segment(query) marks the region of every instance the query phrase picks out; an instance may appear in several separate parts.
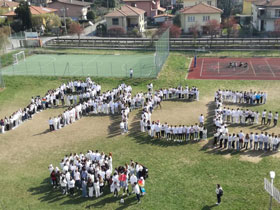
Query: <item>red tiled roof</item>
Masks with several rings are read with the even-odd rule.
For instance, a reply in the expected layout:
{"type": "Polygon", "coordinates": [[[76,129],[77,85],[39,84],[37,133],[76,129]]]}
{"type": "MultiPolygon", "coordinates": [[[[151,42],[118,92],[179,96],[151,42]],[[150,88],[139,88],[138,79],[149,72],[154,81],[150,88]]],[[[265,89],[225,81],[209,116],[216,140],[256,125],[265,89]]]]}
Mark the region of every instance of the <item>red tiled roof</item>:
{"type": "Polygon", "coordinates": [[[119,17],[134,16],[138,16],[145,13],[145,11],[141,9],[127,5],[125,5],[120,8],[121,9],[116,9],[112,12],[111,12],[104,16],[107,17],[119,17]]]}
{"type": "MultiPolygon", "coordinates": [[[[42,14],[53,13],[57,11],[57,9],[50,8],[44,7],[30,6],[30,11],[32,15],[37,15],[42,14]]],[[[14,11],[10,11],[12,12],[9,12],[3,15],[4,16],[16,16],[15,12],[14,11]]]]}
{"type": "Polygon", "coordinates": [[[259,0],[254,2],[255,5],[268,6],[280,6],[280,0],[268,0],[270,1],[264,0],[259,0]]]}
{"type": "Polygon", "coordinates": [[[16,7],[20,4],[19,3],[11,1],[1,0],[0,1],[0,7],[6,7],[11,8],[16,7]]]}
{"type": "Polygon", "coordinates": [[[208,5],[209,4],[203,3],[202,3],[189,7],[187,7],[181,10],[180,12],[184,14],[212,14],[220,13],[224,12],[220,9],[216,7],[208,5]]]}

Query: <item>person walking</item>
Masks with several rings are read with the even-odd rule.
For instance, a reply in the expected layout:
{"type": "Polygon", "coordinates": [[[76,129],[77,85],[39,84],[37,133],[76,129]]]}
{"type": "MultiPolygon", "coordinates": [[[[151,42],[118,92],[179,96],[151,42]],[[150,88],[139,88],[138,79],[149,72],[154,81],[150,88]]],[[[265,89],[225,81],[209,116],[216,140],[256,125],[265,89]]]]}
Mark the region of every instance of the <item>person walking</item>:
{"type": "Polygon", "coordinates": [[[221,184],[217,184],[216,189],[217,201],[216,205],[220,205],[221,201],[221,198],[223,194],[223,190],[221,186],[219,185],[221,184]]]}

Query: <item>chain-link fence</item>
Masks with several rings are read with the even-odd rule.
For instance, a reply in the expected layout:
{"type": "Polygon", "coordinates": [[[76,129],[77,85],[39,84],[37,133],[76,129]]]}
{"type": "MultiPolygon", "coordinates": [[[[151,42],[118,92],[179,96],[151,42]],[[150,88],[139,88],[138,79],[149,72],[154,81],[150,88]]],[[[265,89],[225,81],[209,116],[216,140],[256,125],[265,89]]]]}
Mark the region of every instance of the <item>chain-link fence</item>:
{"type": "Polygon", "coordinates": [[[169,27],[159,38],[155,45],[156,50],[155,55],[155,63],[157,71],[157,75],[160,72],[164,64],[168,57],[170,48],[169,43],[169,27]]]}

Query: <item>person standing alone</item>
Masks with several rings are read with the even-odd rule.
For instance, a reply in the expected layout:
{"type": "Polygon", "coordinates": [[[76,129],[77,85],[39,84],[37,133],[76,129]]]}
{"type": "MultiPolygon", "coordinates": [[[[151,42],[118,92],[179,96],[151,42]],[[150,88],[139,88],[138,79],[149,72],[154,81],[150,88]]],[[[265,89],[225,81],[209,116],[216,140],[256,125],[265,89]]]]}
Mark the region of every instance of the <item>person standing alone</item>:
{"type": "Polygon", "coordinates": [[[216,205],[220,205],[221,201],[221,198],[223,194],[223,190],[221,186],[219,185],[221,184],[217,184],[217,185],[216,189],[217,201],[216,205]]]}
{"type": "Polygon", "coordinates": [[[130,78],[134,77],[133,76],[133,70],[134,69],[130,68],[130,78]]]}

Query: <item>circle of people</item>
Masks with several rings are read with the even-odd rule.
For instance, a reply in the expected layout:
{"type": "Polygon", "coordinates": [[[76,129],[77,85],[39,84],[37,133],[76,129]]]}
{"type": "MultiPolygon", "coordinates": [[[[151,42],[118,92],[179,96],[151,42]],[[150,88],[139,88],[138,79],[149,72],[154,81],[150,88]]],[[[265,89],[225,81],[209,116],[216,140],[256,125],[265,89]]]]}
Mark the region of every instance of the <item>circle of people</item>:
{"type": "MultiPolygon", "coordinates": [[[[271,151],[278,151],[279,146],[280,142],[280,134],[268,134],[268,132],[253,133],[253,132],[248,133],[244,134],[242,130],[238,133],[229,133],[229,131],[226,123],[232,122],[246,124],[248,119],[250,124],[251,123],[259,124],[259,113],[248,110],[244,111],[238,109],[234,110],[223,108],[222,107],[223,98],[217,91],[215,97],[216,107],[215,112],[215,116],[213,120],[216,131],[214,135],[214,146],[219,146],[220,148],[235,149],[238,151],[242,149],[249,149],[271,151]]],[[[262,113],[261,125],[270,125],[273,119],[274,126],[276,126],[278,121],[278,112],[275,112],[274,119],[271,110],[267,116],[267,112],[265,109],[262,113]]]]}
{"type": "Polygon", "coordinates": [[[81,194],[78,192],[82,191],[82,197],[87,197],[91,198],[95,196],[97,198],[103,194],[106,187],[110,189],[110,192],[114,194],[114,197],[118,197],[121,190],[123,191],[122,196],[130,194],[134,192],[139,203],[140,201],[140,196],[142,196],[146,193],[145,186],[145,181],[148,176],[148,169],[141,164],[131,160],[129,165],[127,164],[114,168],[113,167],[113,163],[112,152],[107,155],[103,152],[90,150],[85,154],[71,153],[63,158],[60,163],[60,167],[54,167],[51,163],[48,168],[50,175],[52,187],[61,189],[62,194],[72,196],[76,193],[81,194]]]}

